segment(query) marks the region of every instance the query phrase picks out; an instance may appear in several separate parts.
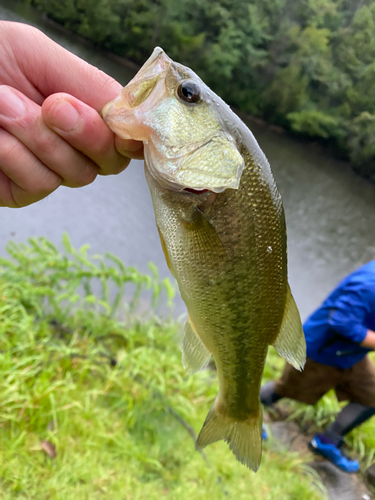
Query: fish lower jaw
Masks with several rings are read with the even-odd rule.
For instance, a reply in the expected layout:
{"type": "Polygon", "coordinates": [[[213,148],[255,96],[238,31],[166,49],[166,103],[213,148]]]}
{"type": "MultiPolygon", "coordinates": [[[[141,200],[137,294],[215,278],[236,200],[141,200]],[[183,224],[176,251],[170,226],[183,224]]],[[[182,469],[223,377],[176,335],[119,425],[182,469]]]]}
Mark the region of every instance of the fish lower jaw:
{"type": "Polygon", "coordinates": [[[183,191],[197,195],[203,194],[206,193],[211,193],[213,192],[208,189],[203,189],[199,190],[191,188],[184,188],[183,191]]]}

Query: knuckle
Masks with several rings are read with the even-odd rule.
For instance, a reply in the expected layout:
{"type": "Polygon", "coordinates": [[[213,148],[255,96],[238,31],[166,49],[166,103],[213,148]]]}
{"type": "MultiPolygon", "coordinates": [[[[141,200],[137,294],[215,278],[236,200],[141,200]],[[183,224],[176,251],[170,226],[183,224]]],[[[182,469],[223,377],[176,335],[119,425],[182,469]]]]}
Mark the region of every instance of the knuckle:
{"type": "Polygon", "coordinates": [[[93,163],[89,160],[83,160],[83,163],[75,168],[74,176],[69,176],[69,179],[66,179],[66,185],[74,188],[83,187],[90,184],[94,181],[98,174],[99,168],[93,163]]]}
{"type": "Polygon", "coordinates": [[[91,167],[87,167],[84,172],[79,178],[77,183],[77,187],[82,187],[91,184],[96,178],[98,174],[98,169],[93,168],[91,167]]]}
{"type": "Polygon", "coordinates": [[[62,178],[47,168],[43,168],[43,170],[38,169],[37,173],[33,176],[25,176],[23,179],[23,190],[30,196],[35,200],[39,200],[46,197],[54,191],[60,186],[62,182],[62,178]]]}
{"type": "Polygon", "coordinates": [[[94,75],[94,77],[97,82],[101,82],[103,92],[104,91],[109,91],[107,90],[112,89],[116,92],[119,93],[119,84],[116,80],[106,73],[98,68],[95,68],[94,75]]]}
{"type": "Polygon", "coordinates": [[[0,207],[18,208],[19,206],[13,196],[11,186],[11,182],[8,176],[3,172],[1,166],[0,162],[0,207]]]}
{"type": "MultiPolygon", "coordinates": [[[[15,181],[9,185],[18,185],[17,193],[20,190],[26,197],[26,194],[36,200],[45,197],[53,191],[60,185],[62,180],[60,176],[41,163],[18,139],[8,132],[0,128],[0,170],[1,166],[8,177],[15,181]]],[[[7,204],[10,206],[24,206],[24,203],[17,203],[17,196],[13,196],[13,205],[7,204]]],[[[2,183],[4,186],[4,177],[2,183]]]]}
{"type": "Polygon", "coordinates": [[[53,172],[46,168],[45,173],[42,177],[41,175],[40,181],[37,185],[33,184],[29,191],[34,195],[41,199],[47,196],[54,191],[60,186],[62,182],[62,178],[53,172]]]}
{"type": "Polygon", "coordinates": [[[34,140],[38,150],[44,153],[42,154],[53,158],[54,156],[58,155],[59,151],[59,146],[61,143],[61,138],[54,133],[46,129],[45,125],[40,114],[34,125],[34,140]]]}
{"type": "MultiPolygon", "coordinates": [[[[9,139],[7,136],[7,140],[1,141],[1,139],[0,140],[1,144],[0,149],[0,160],[10,163],[13,160],[18,156],[19,149],[19,145],[18,143],[12,135],[9,139]]],[[[0,138],[1,138],[1,134],[0,133],[0,138]]]]}
{"type": "Polygon", "coordinates": [[[93,141],[90,145],[90,157],[95,158],[101,158],[107,154],[107,147],[99,141],[93,141]]]}

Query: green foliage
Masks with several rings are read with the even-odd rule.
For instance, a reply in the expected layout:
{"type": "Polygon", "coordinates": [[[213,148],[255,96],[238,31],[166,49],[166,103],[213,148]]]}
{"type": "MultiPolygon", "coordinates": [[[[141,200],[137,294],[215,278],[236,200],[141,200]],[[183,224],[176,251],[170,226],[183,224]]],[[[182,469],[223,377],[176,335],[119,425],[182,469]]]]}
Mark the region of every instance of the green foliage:
{"type": "MultiPolygon", "coordinates": [[[[314,486],[315,477],[297,454],[279,453],[265,449],[260,470],[256,475],[237,462],[225,443],[215,443],[203,454],[196,452],[192,437],[200,428],[218,390],[216,372],[206,371],[187,378],[182,367],[179,341],[181,325],[169,320],[162,321],[153,314],[141,321],[134,311],[140,291],[148,287],[156,297],[164,287],[157,280],[157,269],[153,268],[153,277],[144,276],[134,269],[125,267],[116,257],[89,256],[88,247],[75,250],[65,235],[64,252],[60,252],[45,238],[32,239],[25,245],[10,244],[8,250],[12,258],[0,261],[0,357],[1,369],[0,392],[0,497],[5,500],[17,499],[60,500],[70,498],[85,500],[134,500],[231,498],[259,500],[278,500],[282,498],[322,498],[314,486]],[[122,306],[129,287],[133,287],[134,296],[126,308],[122,306]],[[56,447],[56,457],[51,459],[46,452],[46,445],[56,447]]],[[[174,289],[167,283],[170,298],[174,289]]]]}
{"type": "MultiPolygon", "coordinates": [[[[72,310],[77,308],[78,302],[81,310],[85,310],[86,306],[90,309],[94,308],[113,317],[117,311],[124,294],[126,284],[131,286],[132,299],[128,305],[130,311],[135,310],[142,289],[149,289],[152,293],[151,301],[153,306],[162,290],[158,280],[156,267],[150,264],[154,277],[143,275],[135,268],[127,267],[116,257],[110,254],[88,258],[89,245],[84,246],[79,250],[74,249],[67,234],[63,234],[63,243],[65,253],[61,254],[55,246],[45,238],[30,238],[28,244],[17,245],[11,242],[7,245],[7,250],[13,260],[0,259],[1,280],[17,289],[19,302],[38,317],[48,313],[49,317],[62,321],[71,314],[72,310]],[[47,309],[41,307],[46,301],[48,305],[47,309]],[[17,282],[22,278],[22,285],[17,282]]],[[[169,298],[173,300],[173,286],[164,279],[164,286],[169,298]]]]}
{"type": "Polygon", "coordinates": [[[288,113],[287,117],[290,121],[291,125],[294,130],[309,136],[314,137],[318,136],[327,139],[334,135],[339,136],[341,131],[339,119],[335,117],[317,110],[307,110],[299,112],[288,113]]]}
{"type": "Polygon", "coordinates": [[[375,181],[375,173],[372,160],[375,155],[375,144],[374,140],[375,134],[375,113],[371,114],[368,112],[362,112],[352,123],[350,127],[351,133],[349,137],[350,151],[350,156],[357,170],[363,175],[375,181]]]}

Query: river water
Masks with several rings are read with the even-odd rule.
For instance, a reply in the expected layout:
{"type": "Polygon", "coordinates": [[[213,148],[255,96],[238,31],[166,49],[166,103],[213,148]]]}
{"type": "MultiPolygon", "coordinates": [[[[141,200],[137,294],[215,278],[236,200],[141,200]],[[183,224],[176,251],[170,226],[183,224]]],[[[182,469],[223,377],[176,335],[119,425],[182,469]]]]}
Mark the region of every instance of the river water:
{"type": "MultiPolygon", "coordinates": [[[[346,274],[375,257],[375,185],[361,178],[352,172],[348,163],[332,159],[327,152],[315,145],[297,141],[285,134],[279,134],[250,123],[250,127],[270,162],[284,201],[288,231],[288,250],[290,283],[303,319],[319,304],[334,285],[346,274]]],[[[22,209],[0,209],[0,255],[4,255],[7,241],[23,242],[30,236],[46,236],[59,246],[63,231],[68,232],[75,247],[89,243],[93,253],[111,252],[119,257],[127,265],[137,266],[141,271],[147,272],[147,264],[150,260],[158,266],[161,277],[169,276],[156,231],[152,206],[144,176],[142,162],[134,160],[127,170],[119,176],[98,178],[92,185],[79,189],[61,188],[41,202],[22,209]]],[[[0,0],[0,19],[20,21],[35,25],[60,44],[125,84],[133,76],[130,71],[112,61],[107,57],[73,38],[66,37],[47,23],[32,9],[14,0],[0,0]]],[[[185,311],[182,301],[177,297],[175,309],[176,316],[185,311]]]]}

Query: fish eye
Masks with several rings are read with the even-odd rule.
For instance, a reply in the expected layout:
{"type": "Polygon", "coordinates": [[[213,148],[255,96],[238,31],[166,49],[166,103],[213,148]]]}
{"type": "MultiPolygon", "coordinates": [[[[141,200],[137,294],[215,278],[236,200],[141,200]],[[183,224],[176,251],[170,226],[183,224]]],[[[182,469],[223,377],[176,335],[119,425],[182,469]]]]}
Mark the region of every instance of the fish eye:
{"type": "Polygon", "coordinates": [[[201,100],[200,89],[199,85],[194,82],[190,80],[183,80],[179,85],[177,89],[177,94],[180,98],[186,102],[191,103],[196,103],[201,100]]]}

